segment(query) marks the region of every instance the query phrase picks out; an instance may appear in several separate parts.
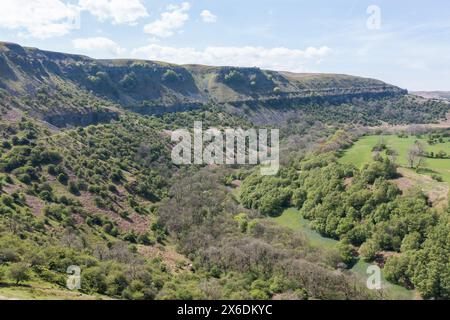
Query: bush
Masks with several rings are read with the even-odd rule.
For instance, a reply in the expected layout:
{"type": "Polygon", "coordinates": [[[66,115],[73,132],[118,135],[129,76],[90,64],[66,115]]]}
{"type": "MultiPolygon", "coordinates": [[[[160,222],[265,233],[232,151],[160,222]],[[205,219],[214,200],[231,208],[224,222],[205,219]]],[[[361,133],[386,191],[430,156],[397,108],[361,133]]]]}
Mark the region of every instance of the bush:
{"type": "Polygon", "coordinates": [[[11,149],[12,147],[11,143],[10,142],[5,140],[5,141],[2,142],[2,147],[6,149],[11,149]]]}
{"type": "Polygon", "coordinates": [[[121,218],[126,219],[130,218],[129,217],[129,212],[127,211],[121,211],[119,214],[121,218]]]}
{"type": "Polygon", "coordinates": [[[163,81],[168,82],[176,82],[181,80],[181,76],[177,73],[174,71],[169,69],[163,74],[162,79],[163,81]]]}
{"type": "Polygon", "coordinates": [[[250,294],[253,300],[267,300],[269,299],[269,295],[265,292],[259,289],[253,289],[255,290],[251,290],[250,294]]]}
{"type": "Polygon", "coordinates": [[[343,263],[344,263],[348,266],[346,267],[352,267],[356,261],[355,260],[353,247],[347,242],[345,241],[340,241],[338,244],[338,248],[340,257],[343,263]]]}
{"type": "Polygon", "coordinates": [[[39,164],[43,165],[48,164],[57,164],[61,162],[62,161],[62,157],[58,152],[49,150],[44,150],[46,151],[42,151],[39,156],[39,164]]]}
{"type": "Polygon", "coordinates": [[[137,238],[136,234],[132,231],[124,235],[123,239],[126,241],[130,242],[131,243],[137,243],[137,238]]]}
{"type": "Polygon", "coordinates": [[[149,234],[143,234],[138,236],[137,241],[139,244],[146,245],[153,245],[154,243],[154,241],[147,235],[149,234]]]}
{"type": "Polygon", "coordinates": [[[32,179],[30,175],[26,174],[19,174],[18,176],[17,174],[17,179],[21,182],[28,185],[31,183],[32,179]]]}
{"type": "Polygon", "coordinates": [[[10,175],[6,175],[5,180],[6,183],[9,184],[13,184],[14,182],[10,175]]]}
{"type": "Polygon", "coordinates": [[[0,264],[2,264],[10,262],[16,262],[20,261],[20,257],[16,250],[15,250],[11,248],[0,248],[0,264]]]}
{"type": "Polygon", "coordinates": [[[97,266],[95,267],[91,267],[85,270],[83,270],[81,282],[82,288],[83,291],[93,293],[105,293],[107,289],[107,285],[106,280],[105,273],[103,269],[97,266]]]}
{"type": "Polygon", "coordinates": [[[380,247],[378,243],[372,239],[369,240],[362,245],[360,249],[360,253],[363,259],[368,262],[375,260],[379,251],[380,251],[380,247]]]}
{"type": "Polygon", "coordinates": [[[54,165],[49,165],[47,169],[47,171],[50,175],[55,176],[58,174],[57,167],[54,165]]]}
{"type": "Polygon", "coordinates": [[[2,195],[1,197],[1,201],[4,205],[12,208],[14,203],[14,199],[11,196],[7,195],[2,195]]]}
{"type": "Polygon", "coordinates": [[[442,177],[438,175],[434,174],[432,175],[432,179],[438,182],[442,182],[444,181],[442,177]]]}
{"type": "Polygon", "coordinates": [[[29,267],[26,265],[22,263],[16,263],[11,265],[10,266],[8,272],[8,278],[15,282],[17,286],[21,283],[30,279],[29,272],[29,267]]]}
{"type": "Polygon", "coordinates": [[[41,191],[38,196],[43,200],[48,202],[52,202],[54,198],[53,199],[53,195],[52,192],[45,190],[43,191],[41,191]]]}
{"type": "Polygon", "coordinates": [[[118,191],[116,186],[112,184],[109,184],[108,186],[108,190],[113,193],[117,193],[118,191]]]}
{"type": "Polygon", "coordinates": [[[239,84],[243,83],[248,80],[243,73],[240,72],[236,70],[232,70],[224,76],[224,81],[225,83],[234,84],[239,84]]]}
{"type": "Polygon", "coordinates": [[[78,195],[80,194],[79,190],[78,185],[76,182],[70,181],[69,184],[68,188],[70,193],[75,194],[73,195],[78,195]]]}
{"type": "Polygon", "coordinates": [[[67,174],[63,172],[64,173],[60,173],[57,177],[57,179],[61,184],[66,185],[68,182],[69,178],[67,174]]]}
{"type": "Polygon", "coordinates": [[[133,90],[136,86],[138,82],[138,80],[136,74],[133,72],[130,73],[125,75],[119,83],[125,90],[133,90]]]}
{"type": "Polygon", "coordinates": [[[117,229],[111,222],[108,222],[104,224],[103,227],[104,232],[105,232],[110,235],[116,237],[119,233],[117,229]]]}

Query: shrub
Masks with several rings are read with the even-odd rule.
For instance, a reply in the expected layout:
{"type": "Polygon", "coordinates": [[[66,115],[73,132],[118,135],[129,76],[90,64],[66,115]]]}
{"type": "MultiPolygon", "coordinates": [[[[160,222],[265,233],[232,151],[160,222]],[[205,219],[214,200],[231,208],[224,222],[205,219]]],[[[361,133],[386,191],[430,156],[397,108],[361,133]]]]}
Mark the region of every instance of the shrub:
{"type": "Polygon", "coordinates": [[[45,201],[50,202],[54,201],[53,200],[53,195],[50,191],[44,190],[39,193],[39,198],[40,198],[45,201]]]}
{"type": "Polygon", "coordinates": [[[49,165],[47,169],[47,171],[50,175],[55,176],[58,174],[57,170],[55,165],[49,165]]]}
{"type": "Polygon", "coordinates": [[[32,179],[30,175],[26,174],[19,174],[17,177],[18,180],[23,183],[28,185],[29,184],[31,183],[32,179]]]}
{"type": "Polygon", "coordinates": [[[105,232],[110,235],[114,237],[118,236],[119,233],[117,229],[111,222],[108,222],[104,224],[103,228],[104,232],[105,232]]]}
{"type": "Polygon", "coordinates": [[[10,175],[6,175],[5,180],[6,183],[9,184],[13,184],[14,181],[13,180],[10,175]]]}
{"type": "Polygon", "coordinates": [[[253,289],[255,290],[251,290],[250,294],[251,294],[252,299],[257,300],[268,300],[269,298],[268,294],[265,292],[259,289],[253,289]]]}
{"type": "Polygon", "coordinates": [[[2,142],[2,147],[6,149],[11,149],[12,147],[11,143],[10,142],[5,140],[5,141],[2,142]]]}
{"type": "Polygon", "coordinates": [[[129,215],[129,212],[127,211],[121,211],[119,215],[120,215],[120,217],[124,219],[128,219],[129,215]]]}
{"type": "Polygon", "coordinates": [[[11,262],[16,262],[20,261],[20,257],[16,250],[15,250],[12,248],[0,248],[0,264],[11,262]]]}
{"type": "Polygon", "coordinates": [[[138,236],[137,241],[139,244],[146,245],[152,245],[154,244],[154,240],[153,242],[149,237],[148,234],[143,234],[138,236]]]}
{"type": "Polygon", "coordinates": [[[227,73],[224,77],[224,81],[225,83],[234,84],[239,84],[244,82],[247,80],[244,74],[236,70],[231,70],[231,71],[227,73]]]}
{"type": "Polygon", "coordinates": [[[8,272],[8,277],[18,285],[23,282],[29,280],[30,278],[28,271],[29,270],[28,266],[22,263],[17,263],[10,265],[8,272]]]}
{"type": "Polygon", "coordinates": [[[125,75],[119,82],[122,87],[126,90],[133,90],[136,86],[138,82],[136,74],[133,72],[130,73],[125,75]]]}
{"type": "Polygon", "coordinates": [[[364,260],[369,262],[374,260],[380,250],[380,247],[378,243],[372,239],[370,239],[362,245],[360,249],[360,253],[361,255],[364,260]]]}
{"type": "Polygon", "coordinates": [[[438,175],[434,174],[432,175],[432,179],[438,182],[442,182],[444,181],[442,177],[438,175]]]}
{"type": "Polygon", "coordinates": [[[132,231],[125,234],[123,239],[126,241],[130,242],[131,243],[137,243],[137,237],[135,233],[133,232],[135,231],[132,231]]]}
{"type": "Polygon", "coordinates": [[[340,257],[343,263],[344,263],[349,267],[353,266],[355,262],[355,258],[353,252],[353,248],[348,242],[344,241],[340,241],[338,244],[338,249],[340,257]]]}
{"type": "Polygon", "coordinates": [[[181,80],[181,76],[173,70],[169,69],[163,74],[162,79],[163,81],[168,82],[176,82],[181,80]]]}
{"type": "Polygon", "coordinates": [[[7,195],[2,195],[1,198],[1,202],[5,205],[12,208],[14,203],[14,199],[11,196],[7,195]]]}
{"type": "Polygon", "coordinates": [[[118,191],[116,186],[112,184],[109,184],[108,186],[108,190],[113,193],[117,193],[118,191]]]}
{"type": "Polygon", "coordinates": [[[75,195],[79,195],[80,194],[78,186],[76,182],[70,181],[68,186],[69,192],[70,192],[75,195]]]}
{"type": "Polygon", "coordinates": [[[60,173],[57,177],[57,179],[61,184],[66,185],[68,182],[69,178],[67,174],[63,172],[64,173],[60,173]]]}

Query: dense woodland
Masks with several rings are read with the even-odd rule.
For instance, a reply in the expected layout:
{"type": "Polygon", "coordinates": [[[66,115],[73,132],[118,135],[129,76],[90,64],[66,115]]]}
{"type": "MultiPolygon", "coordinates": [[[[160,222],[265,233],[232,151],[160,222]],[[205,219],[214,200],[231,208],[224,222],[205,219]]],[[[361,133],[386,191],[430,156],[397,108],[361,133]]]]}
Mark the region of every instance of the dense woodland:
{"type": "Polygon", "coordinates": [[[292,206],[300,209],[302,216],[312,221],[314,229],[328,237],[340,240],[341,255],[348,267],[352,266],[358,256],[370,262],[374,261],[384,266],[389,280],[409,288],[416,288],[424,298],[450,298],[450,263],[449,230],[450,211],[433,209],[427,196],[420,191],[419,187],[404,194],[390,180],[397,177],[396,165],[387,157],[378,156],[375,161],[359,170],[351,165],[345,165],[338,162],[339,150],[351,143],[352,137],[342,132],[337,132],[335,136],[315,152],[296,161],[285,167],[277,177],[262,177],[256,172],[246,178],[243,183],[241,199],[245,207],[259,210],[264,215],[279,215],[283,209],[292,206]],[[332,140],[342,142],[336,145],[332,140]]]}

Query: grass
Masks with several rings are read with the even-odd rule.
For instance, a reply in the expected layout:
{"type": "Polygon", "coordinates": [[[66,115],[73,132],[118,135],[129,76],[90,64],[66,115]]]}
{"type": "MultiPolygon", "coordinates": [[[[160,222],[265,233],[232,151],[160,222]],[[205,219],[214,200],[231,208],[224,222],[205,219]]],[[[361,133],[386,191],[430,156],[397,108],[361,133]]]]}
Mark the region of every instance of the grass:
{"type": "Polygon", "coordinates": [[[109,300],[110,298],[98,295],[88,295],[80,293],[77,291],[70,291],[49,283],[38,281],[29,281],[24,284],[19,286],[8,283],[0,283],[0,300],[102,300],[106,299],[109,300]]]}
{"type": "MultiPolygon", "coordinates": [[[[409,290],[401,286],[393,284],[386,280],[384,272],[382,268],[381,273],[381,280],[382,288],[387,295],[389,299],[402,300],[411,300],[415,299],[416,295],[416,290],[409,290]]],[[[357,263],[351,268],[351,272],[357,277],[361,279],[361,281],[367,281],[368,276],[367,271],[368,267],[372,265],[371,264],[361,259],[359,259],[357,263]]]]}
{"type": "MultiPolygon", "coordinates": [[[[309,240],[312,246],[323,249],[335,249],[339,241],[324,237],[310,227],[310,222],[302,217],[296,208],[291,208],[285,210],[279,217],[271,218],[273,221],[282,226],[289,228],[293,230],[302,232],[309,240]]],[[[416,291],[407,289],[403,287],[393,284],[387,281],[382,270],[382,286],[385,293],[389,299],[404,300],[413,300],[416,296],[416,291]]],[[[370,264],[360,259],[350,270],[352,274],[358,278],[361,282],[365,283],[368,276],[366,271],[370,264]]]]}
{"type": "Polygon", "coordinates": [[[297,209],[291,208],[284,211],[282,215],[272,219],[280,225],[291,229],[297,231],[301,231],[309,240],[312,246],[326,248],[333,248],[337,245],[338,241],[328,238],[322,236],[317,232],[310,227],[310,222],[302,217],[297,209]]]}
{"type": "MultiPolygon", "coordinates": [[[[434,145],[429,145],[426,138],[419,139],[416,137],[400,138],[394,135],[390,135],[388,136],[383,136],[384,143],[386,143],[388,147],[398,152],[399,156],[397,160],[400,166],[408,168],[407,157],[408,151],[414,144],[418,139],[426,146],[427,151],[436,153],[442,150],[450,154],[450,141],[434,145]]],[[[380,142],[380,136],[374,135],[376,136],[366,136],[357,141],[351,148],[345,151],[340,161],[343,163],[351,163],[359,168],[372,160],[372,149],[380,142]]],[[[427,158],[425,166],[421,172],[422,173],[431,176],[434,174],[441,176],[446,183],[450,184],[450,159],[443,159],[427,158]]]]}

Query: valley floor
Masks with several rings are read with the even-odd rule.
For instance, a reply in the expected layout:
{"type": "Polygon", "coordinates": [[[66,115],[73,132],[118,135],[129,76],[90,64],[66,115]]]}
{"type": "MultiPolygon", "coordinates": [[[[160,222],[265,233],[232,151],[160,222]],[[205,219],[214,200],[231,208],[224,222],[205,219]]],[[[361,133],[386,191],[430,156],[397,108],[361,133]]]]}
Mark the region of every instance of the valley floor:
{"type": "MultiPolygon", "coordinates": [[[[324,237],[311,228],[309,221],[303,218],[298,210],[294,208],[286,209],[279,217],[270,218],[278,224],[296,231],[300,231],[306,236],[313,246],[328,250],[336,249],[339,241],[325,237],[324,237]]],[[[414,290],[409,290],[400,286],[391,283],[387,281],[382,270],[382,293],[385,298],[399,300],[408,300],[419,299],[420,297],[419,293],[414,290]]],[[[360,259],[350,270],[351,273],[360,280],[362,284],[365,284],[368,276],[366,272],[368,267],[372,265],[360,259]]]]}

